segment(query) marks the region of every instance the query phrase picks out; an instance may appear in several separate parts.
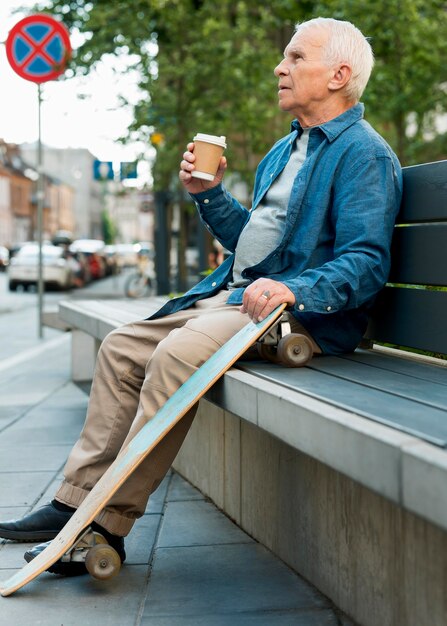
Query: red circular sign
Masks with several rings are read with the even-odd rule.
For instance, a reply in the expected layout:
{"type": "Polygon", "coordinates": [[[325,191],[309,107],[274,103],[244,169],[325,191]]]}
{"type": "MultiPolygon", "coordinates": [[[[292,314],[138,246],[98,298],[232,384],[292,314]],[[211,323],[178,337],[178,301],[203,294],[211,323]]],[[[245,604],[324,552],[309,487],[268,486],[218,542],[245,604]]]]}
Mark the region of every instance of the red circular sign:
{"type": "Polygon", "coordinates": [[[40,83],[55,79],[65,70],[66,64],[71,55],[71,48],[68,31],[64,25],[52,17],[44,14],[37,14],[23,19],[14,26],[9,33],[6,43],[6,51],[8,60],[13,70],[21,77],[32,82],[40,83]]]}

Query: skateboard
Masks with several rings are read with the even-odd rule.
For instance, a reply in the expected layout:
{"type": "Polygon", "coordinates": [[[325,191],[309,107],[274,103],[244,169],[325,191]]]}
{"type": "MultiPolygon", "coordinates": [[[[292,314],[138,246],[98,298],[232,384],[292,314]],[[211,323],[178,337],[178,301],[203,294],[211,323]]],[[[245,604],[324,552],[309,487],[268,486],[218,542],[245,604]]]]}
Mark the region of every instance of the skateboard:
{"type": "Polygon", "coordinates": [[[280,320],[286,305],[282,304],[260,323],[249,322],[201,366],[169,399],[165,404],[120,453],[61,531],[41,553],[0,586],[1,596],[8,596],[27,584],[59,560],[76,560],[84,562],[87,569],[95,578],[104,579],[112,577],[119,571],[120,560],[115,550],[99,535],[90,529],[90,525],[123,483],[156,446],[206,392],[242,355],[251,346],[261,338],[271,347],[273,340],[269,333],[274,326],[280,326],[280,320]]]}

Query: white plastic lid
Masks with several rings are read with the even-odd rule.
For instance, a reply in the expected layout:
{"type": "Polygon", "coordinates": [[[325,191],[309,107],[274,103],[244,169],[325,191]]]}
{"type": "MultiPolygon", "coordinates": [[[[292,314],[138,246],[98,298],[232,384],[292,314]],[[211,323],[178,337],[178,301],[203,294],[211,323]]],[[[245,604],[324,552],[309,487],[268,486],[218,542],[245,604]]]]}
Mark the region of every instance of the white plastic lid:
{"type": "Polygon", "coordinates": [[[197,133],[193,140],[194,141],[198,141],[210,143],[218,145],[224,147],[222,148],[226,148],[226,136],[217,136],[200,133],[197,133]]]}

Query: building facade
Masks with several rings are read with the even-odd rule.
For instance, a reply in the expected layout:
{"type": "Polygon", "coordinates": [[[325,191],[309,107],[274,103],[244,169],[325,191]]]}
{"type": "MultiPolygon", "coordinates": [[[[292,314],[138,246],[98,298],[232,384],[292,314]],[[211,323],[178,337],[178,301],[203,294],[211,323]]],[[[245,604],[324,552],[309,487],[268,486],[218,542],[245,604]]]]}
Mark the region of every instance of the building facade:
{"type": "MultiPolygon", "coordinates": [[[[37,187],[38,175],[37,170],[24,159],[20,146],[0,140],[0,244],[9,247],[38,238],[37,209],[37,187]]],[[[62,181],[44,174],[43,181],[44,193],[42,235],[44,239],[51,239],[58,230],[72,230],[74,225],[73,202],[74,193],[72,188],[62,181]]]]}
{"type": "MultiPolygon", "coordinates": [[[[102,183],[94,180],[93,173],[93,165],[95,158],[87,149],[79,148],[72,148],[62,149],[43,146],[43,167],[45,172],[54,179],[61,181],[73,189],[73,225],[71,229],[74,238],[102,238],[102,226],[101,215],[103,208],[103,194],[102,183]]],[[[22,144],[21,151],[26,161],[35,167],[37,159],[37,153],[35,144],[22,144]]],[[[60,217],[62,221],[67,219],[66,211],[60,217]]]]}

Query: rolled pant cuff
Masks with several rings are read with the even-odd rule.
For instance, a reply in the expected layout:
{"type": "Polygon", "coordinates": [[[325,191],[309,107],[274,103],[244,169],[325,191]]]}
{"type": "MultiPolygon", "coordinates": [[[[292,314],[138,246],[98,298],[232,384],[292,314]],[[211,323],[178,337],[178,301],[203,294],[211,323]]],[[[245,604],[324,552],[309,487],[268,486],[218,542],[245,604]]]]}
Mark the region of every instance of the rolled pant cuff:
{"type": "MultiPolygon", "coordinates": [[[[122,536],[126,536],[132,528],[136,520],[124,516],[118,513],[108,510],[103,510],[94,518],[96,522],[109,532],[115,535],[122,536]]],[[[82,503],[89,493],[89,491],[70,484],[64,481],[59,488],[54,497],[58,501],[72,507],[78,508],[82,503]]]]}

